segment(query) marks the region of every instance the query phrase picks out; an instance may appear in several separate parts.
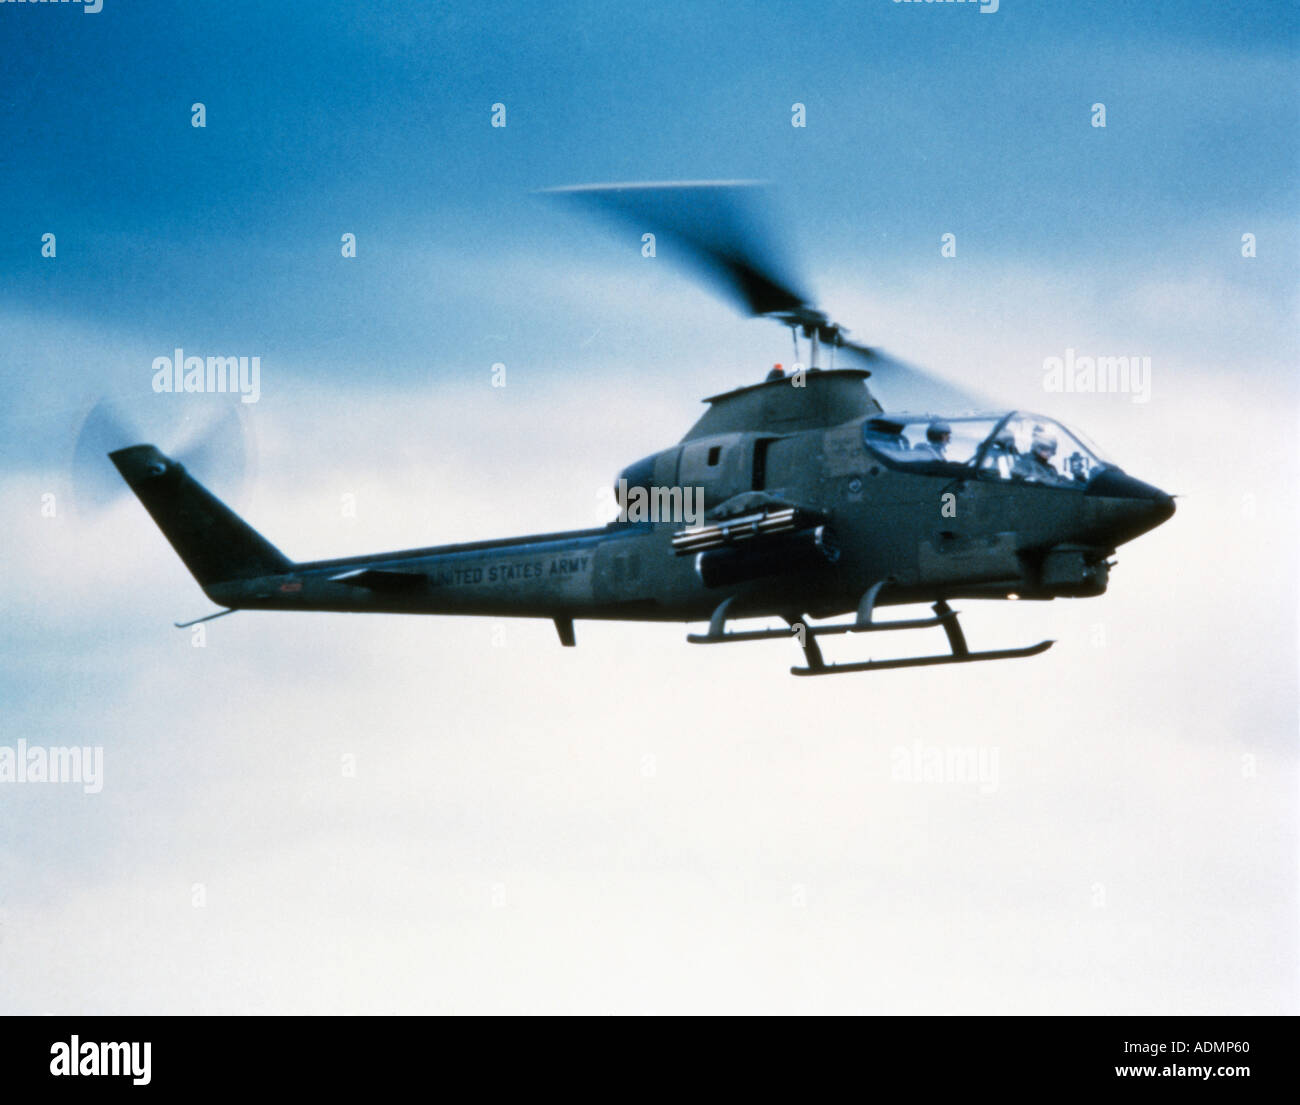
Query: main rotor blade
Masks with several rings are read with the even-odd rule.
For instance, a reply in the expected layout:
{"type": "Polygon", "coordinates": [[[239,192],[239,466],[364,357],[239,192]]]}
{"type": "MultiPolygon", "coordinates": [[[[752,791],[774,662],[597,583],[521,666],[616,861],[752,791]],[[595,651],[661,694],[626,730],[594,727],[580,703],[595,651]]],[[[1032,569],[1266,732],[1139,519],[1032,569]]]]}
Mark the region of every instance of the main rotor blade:
{"type": "Polygon", "coordinates": [[[781,263],[770,232],[761,224],[756,199],[762,185],[751,181],[645,182],[603,185],[585,185],[546,189],[544,193],[567,198],[657,235],[680,249],[683,256],[710,277],[749,315],[760,316],[781,312],[811,312],[807,297],[787,274],[789,265],[781,263]]]}
{"type": "Polygon", "coordinates": [[[823,365],[832,353],[872,372],[871,389],[893,410],[952,412],[996,409],[995,401],[870,347],[847,340],[846,331],[819,310],[789,273],[790,265],[759,216],[762,184],[752,181],[698,181],[694,182],[643,182],[581,185],[543,190],[634,226],[640,233],[653,232],[713,280],[749,315],[770,317],[821,339],[823,365]]]}
{"type": "Polygon", "coordinates": [[[929,371],[898,359],[878,349],[844,341],[835,352],[837,365],[842,358],[870,371],[869,388],[887,411],[907,411],[920,413],[951,414],[996,410],[1003,406],[996,399],[978,391],[966,388],[929,371]]]}

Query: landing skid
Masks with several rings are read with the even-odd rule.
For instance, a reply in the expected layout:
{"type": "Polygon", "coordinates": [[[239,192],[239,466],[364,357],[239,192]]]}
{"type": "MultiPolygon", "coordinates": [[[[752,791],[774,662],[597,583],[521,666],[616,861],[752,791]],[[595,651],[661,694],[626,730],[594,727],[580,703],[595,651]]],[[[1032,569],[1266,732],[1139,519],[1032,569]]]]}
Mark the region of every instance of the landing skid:
{"type": "Polygon", "coordinates": [[[954,664],[1018,658],[1040,654],[1050,648],[1055,642],[1051,640],[1044,640],[1034,645],[1021,648],[885,660],[835,664],[814,663],[810,657],[809,667],[792,666],[790,672],[797,676],[815,676],[914,667],[954,664]]]}
{"type": "Polygon", "coordinates": [[[707,634],[688,634],[687,641],[698,644],[719,644],[798,637],[808,665],[789,669],[795,676],[813,676],[1020,658],[1040,654],[1050,648],[1055,641],[1047,640],[1022,648],[972,652],[968,647],[956,613],[941,599],[933,605],[934,617],[878,622],[874,620],[874,609],[877,596],[884,585],[883,580],[873,585],[862,597],[854,621],[814,627],[795,617],[787,617],[790,630],[725,631],[725,626],[733,599],[724,600],[712,613],[707,634]],[[817,638],[826,635],[919,629],[937,626],[944,628],[951,651],[942,655],[836,664],[825,664],[817,638]]]}

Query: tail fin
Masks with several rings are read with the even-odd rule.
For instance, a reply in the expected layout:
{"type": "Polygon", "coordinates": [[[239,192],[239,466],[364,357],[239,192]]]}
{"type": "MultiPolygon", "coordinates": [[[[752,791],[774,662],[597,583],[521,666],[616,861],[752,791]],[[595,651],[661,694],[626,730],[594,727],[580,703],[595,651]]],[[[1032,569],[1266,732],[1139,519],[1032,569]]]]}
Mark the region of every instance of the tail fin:
{"type": "Polygon", "coordinates": [[[111,460],[201,586],[288,571],[293,563],[188,474],[183,465],[167,457],[152,445],[137,445],[109,453],[111,460]]]}

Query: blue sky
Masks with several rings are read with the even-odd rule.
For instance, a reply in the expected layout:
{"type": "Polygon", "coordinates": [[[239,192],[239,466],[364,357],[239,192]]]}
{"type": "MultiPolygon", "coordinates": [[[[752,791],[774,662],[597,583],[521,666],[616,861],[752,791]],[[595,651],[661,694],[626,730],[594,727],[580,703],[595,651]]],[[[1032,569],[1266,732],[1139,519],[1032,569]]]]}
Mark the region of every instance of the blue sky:
{"type": "MultiPolygon", "coordinates": [[[[49,1012],[311,1010],[748,1010],[1297,1012],[1296,722],[1298,30],[1295,4],[1123,3],[853,4],[172,4],[107,0],[98,15],[67,5],[0,5],[0,381],[0,505],[9,524],[0,552],[0,740],[103,745],[107,778],[101,795],[27,786],[0,792],[0,1010],[49,1012]],[[208,606],[138,505],[127,499],[102,516],[41,515],[42,496],[75,491],[72,449],[88,405],[107,394],[170,448],[170,425],[195,409],[151,392],[152,359],[173,351],[261,356],[262,398],[243,413],[256,461],[237,501],[270,540],[300,559],[581,526],[620,467],[681,437],[705,396],[755,379],[790,346],[775,326],[740,318],[664,250],[647,262],[638,235],[586,220],[534,191],[570,182],[687,178],[770,180],[773,222],[822,304],[864,340],[1082,427],[1132,473],[1184,496],[1171,523],[1122,551],[1106,597],[1072,603],[968,604],[971,643],[1061,642],[1032,662],[821,684],[786,678],[783,649],[690,651],[679,627],[579,626],[577,650],[559,650],[549,624],[247,613],[213,623],[202,649],[169,625],[208,606]],[[996,794],[891,783],[891,756],[917,739],[998,748],[1004,776],[996,794]],[[1069,350],[1152,357],[1152,399],[1044,394],[1043,361],[1069,350]],[[509,366],[507,389],[488,386],[496,361],[509,366]],[[360,757],[356,779],[339,777],[343,754],[360,757]],[[358,257],[340,257],[342,233],[357,234],[358,257]],[[57,234],[57,259],[39,256],[43,233],[57,234]],[[941,234],[957,235],[957,258],[940,257],[941,234]]],[[[217,470],[199,473],[224,495],[241,482],[217,470]]]]}
{"type": "Polygon", "coordinates": [[[11,7],[5,13],[3,262],[11,304],[54,318],[88,318],[167,343],[174,336],[312,359],[316,372],[409,378],[432,361],[450,371],[468,335],[512,332],[505,354],[534,360],[572,336],[555,284],[580,294],[585,270],[640,260],[604,233],[529,195],[537,187],[592,180],[714,177],[771,179],[782,218],[816,288],[828,278],[880,288],[932,259],[940,232],[957,232],[962,259],[1129,266],[1136,259],[1210,263],[1228,243],[1203,236],[1249,223],[1289,235],[1261,252],[1261,269],[1296,245],[1286,225],[1296,202],[1297,112],[1292,64],[1299,18],[1293,4],[1004,4],[992,15],[967,7],[880,2],[800,7],[772,4],[665,6],[589,4],[537,11],[506,3],[466,11],[444,5],[226,3],[190,9],[109,0],[105,13],[11,7]],[[487,287],[476,269],[523,255],[542,260],[549,278],[499,265],[487,287]],[[32,243],[50,229],[60,235],[58,265],[45,264],[32,243]],[[359,235],[358,263],[336,264],[343,231],[359,235]],[[1093,102],[1107,104],[1107,129],[1088,126],[1093,102]],[[791,103],[807,104],[808,127],[790,127],[791,103]],[[189,126],[193,101],[207,105],[207,129],[189,126]],[[494,102],[507,104],[508,127],[488,126],[494,102]]]}

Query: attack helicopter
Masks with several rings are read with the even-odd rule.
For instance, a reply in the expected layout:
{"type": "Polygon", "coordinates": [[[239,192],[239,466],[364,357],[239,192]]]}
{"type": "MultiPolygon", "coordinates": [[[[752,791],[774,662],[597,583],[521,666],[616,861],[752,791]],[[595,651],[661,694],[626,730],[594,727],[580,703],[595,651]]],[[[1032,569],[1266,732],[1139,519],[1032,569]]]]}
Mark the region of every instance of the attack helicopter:
{"type": "Polygon", "coordinates": [[[685,258],[713,278],[748,315],[774,320],[792,332],[797,359],[788,373],[778,366],[760,380],[704,399],[708,407],[680,441],[623,469],[617,480],[620,518],[601,527],[307,562],[292,561],[200,484],[182,465],[149,443],[111,450],[108,456],[219,612],[180,627],[243,610],[315,611],[529,617],[553,620],[562,646],[574,646],[577,619],[708,623],[687,641],[710,646],[793,637],[805,654],[794,675],[813,676],[1030,657],[1051,647],[1051,639],[1021,648],[973,651],[950,603],[962,599],[1044,600],[1104,594],[1115,549],[1171,518],[1175,500],[1105,459],[1083,435],[1044,415],[1019,410],[885,409],[871,387],[944,394],[935,378],[850,337],[788,279],[746,217],[756,189],[749,181],[578,186],[551,192],[661,235],[685,258]],[[818,643],[823,636],[918,630],[942,628],[948,651],[896,659],[827,664],[818,643]],[[883,607],[925,603],[926,617],[880,619],[883,607]],[[789,628],[732,629],[731,622],[756,618],[784,620],[789,628]],[[658,509],[628,511],[633,498],[658,509]]]}

